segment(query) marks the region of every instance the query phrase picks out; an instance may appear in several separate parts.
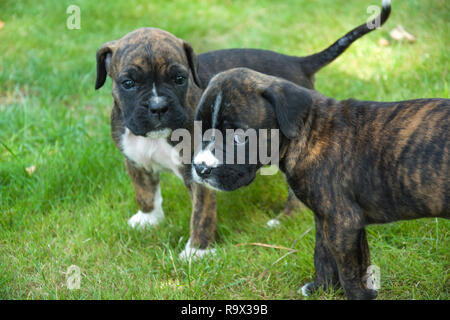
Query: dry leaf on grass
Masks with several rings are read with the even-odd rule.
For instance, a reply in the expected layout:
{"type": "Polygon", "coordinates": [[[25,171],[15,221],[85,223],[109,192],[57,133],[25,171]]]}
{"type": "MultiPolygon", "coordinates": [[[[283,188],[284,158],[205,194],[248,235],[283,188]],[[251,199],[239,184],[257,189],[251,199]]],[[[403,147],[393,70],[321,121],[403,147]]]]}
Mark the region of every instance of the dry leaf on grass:
{"type": "Polygon", "coordinates": [[[410,42],[415,42],[416,38],[405,30],[402,25],[398,25],[397,27],[392,30],[391,30],[390,34],[391,38],[397,41],[406,40],[410,42]]]}
{"type": "Polygon", "coordinates": [[[26,168],[27,173],[31,176],[35,171],[36,170],[36,166],[34,165],[31,166],[26,168]]]}
{"type": "Polygon", "coordinates": [[[258,246],[270,248],[281,249],[293,251],[297,251],[293,249],[281,246],[276,245],[272,245],[263,243],[239,243],[241,244],[236,244],[237,247],[242,246],[258,246]]]}
{"type": "Polygon", "coordinates": [[[381,46],[388,46],[390,45],[390,41],[384,38],[380,38],[378,42],[378,45],[381,46]]]}

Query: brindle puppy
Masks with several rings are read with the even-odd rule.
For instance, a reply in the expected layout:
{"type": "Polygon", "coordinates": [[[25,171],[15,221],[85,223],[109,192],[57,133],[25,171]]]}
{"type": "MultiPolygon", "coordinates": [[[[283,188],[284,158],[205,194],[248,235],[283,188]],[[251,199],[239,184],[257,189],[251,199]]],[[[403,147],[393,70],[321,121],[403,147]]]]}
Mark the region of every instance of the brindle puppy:
{"type": "MultiPolygon", "coordinates": [[[[207,247],[212,247],[216,233],[216,204],[215,193],[202,186],[192,183],[190,165],[182,164],[179,155],[173,148],[175,144],[169,137],[174,129],[185,128],[192,132],[194,111],[204,87],[212,76],[220,71],[239,66],[244,66],[284,78],[309,88],[313,87],[314,74],[341,54],[352,42],[371,31],[370,24],[364,24],[348,33],[327,49],[314,55],[303,57],[292,57],[265,50],[243,49],[235,49],[210,52],[196,56],[191,46],[186,42],[162,30],[151,28],[142,28],[128,34],[119,40],[106,43],[97,51],[97,72],[96,89],[102,87],[108,74],[113,81],[112,92],[114,102],[111,119],[112,136],[116,145],[124,155],[127,169],[133,183],[139,208],[139,212],[129,220],[131,226],[157,225],[164,217],[158,173],[162,170],[170,170],[182,179],[192,195],[191,237],[182,256],[186,256],[195,252],[197,256],[206,253],[207,247]]],[[[390,12],[390,1],[383,1],[383,10],[379,18],[382,25],[387,19],[390,12]]],[[[284,211],[288,213],[295,208],[298,201],[291,193],[284,211]]]]}
{"type": "MultiPolygon", "coordinates": [[[[217,129],[225,136],[225,130],[230,128],[277,129],[281,131],[280,140],[267,143],[277,143],[280,156],[279,165],[296,196],[314,212],[316,225],[316,242],[314,260],[316,271],[315,282],[302,288],[305,294],[321,287],[333,286],[340,283],[349,299],[373,299],[378,292],[367,287],[367,270],[370,264],[368,244],[365,229],[365,225],[426,217],[450,218],[450,99],[424,99],[384,103],[352,100],[337,101],[326,97],[319,93],[296,85],[291,82],[242,68],[221,72],[211,80],[201,99],[195,119],[202,122],[202,130],[217,129]]],[[[193,169],[194,180],[220,190],[234,190],[251,182],[262,165],[261,161],[252,164],[249,160],[250,142],[239,137],[234,144],[225,144],[220,154],[206,142],[203,150],[194,156],[193,169]],[[216,158],[227,159],[227,153],[235,152],[241,144],[246,148],[245,164],[220,163],[216,158]]],[[[265,139],[258,132],[257,139],[265,139]]]]}

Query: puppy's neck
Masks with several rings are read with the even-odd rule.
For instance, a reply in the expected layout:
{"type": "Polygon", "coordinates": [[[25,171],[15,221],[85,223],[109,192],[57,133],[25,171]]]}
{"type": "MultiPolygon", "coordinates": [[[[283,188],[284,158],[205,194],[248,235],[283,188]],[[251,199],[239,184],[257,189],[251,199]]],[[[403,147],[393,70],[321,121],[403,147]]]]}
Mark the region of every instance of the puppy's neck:
{"type": "Polygon", "coordinates": [[[315,91],[311,90],[310,91],[313,102],[312,106],[304,122],[304,125],[298,138],[290,140],[286,139],[282,142],[280,150],[280,167],[286,173],[292,172],[296,166],[309,165],[319,160],[324,147],[328,144],[333,133],[334,127],[333,123],[335,122],[338,108],[338,102],[315,91]]]}

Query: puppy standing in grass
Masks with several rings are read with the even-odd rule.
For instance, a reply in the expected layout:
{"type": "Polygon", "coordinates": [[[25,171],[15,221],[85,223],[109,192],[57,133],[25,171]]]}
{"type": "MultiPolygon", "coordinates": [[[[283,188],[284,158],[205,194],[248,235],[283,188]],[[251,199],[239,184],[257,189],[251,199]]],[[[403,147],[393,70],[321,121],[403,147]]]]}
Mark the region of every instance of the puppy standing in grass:
{"type": "MultiPolygon", "coordinates": [[[[279,165],[296,196],[315,213],[316,241],[314,259],[316,274],[315,281],[302,287],[303,294],[308,294],[320,287],[325,288],[341,283],[348,299],[374,299],[377,295],[377,291],[367,288],[367,270],[370,264],[369,251],[365,229],[365,225],[426,217],[450,218],[450,99],[424,99],[386,103],[351,100],[338,101],[328,98],[317,92],[296,85],[290,82],[243,68],[238,68],[218,74],[210,82],[202,97],[196,112],[196,121],[202,121],[202,130],[215,129],[225,134],[226,129],[279,129],[281,133],[278,143],[280,156],[279,165]]],[[[249,158],[251,152],[248,140],[237,137],[234,145],[224,144],[220,157],[210,143],[204,142],[204,149],[193,156],[193,179],[215,189],[230,191],[251,183],[262,164],[259,160],[252,164],[249,158]],[[226,159],[227,150],[235,152],[240,145],[245,147],[245,164],[227,164],[216,159],[226,159]]]]}
{"type": "MultiPolygon", "coordinates": [[[[346,34],[328,48],[318,53],[304,57],[289,56],[265,50],[249,49],[232,49],[209,52],[197,56],[191,46],[186,42],[163,30],[152,28],[142,28],[134,31],[117,40],[105,43],[97,52],[97,76],[95,89],[101,88],[109,75],[113,81],[112,90],[114,101],[111,118],[111,131],[114,142],[125,157],[126,168],[133,183],[139,210],[128,222],[132,227],[155,225],[161,222],[164,216],[159,178],[160,171],[171,171],[181,178],[191,193],[192,203],[191,230],[190,239],[180,257],[199,257],[211,252],[216,234],[216,201],[214,192],[202,186],[192,182],[191,165],[182,163],[179,154],[174,148],[175,142],[170,139],[172,131],[182,128],[192,132],[194,111],[203,90],[211,77],[221,71],[242,66],[287,79],[305,87],[313,88],[314,74],[320,69],[334,60],[342,53],[357,39],[374,30],[373,26],[378,20],[381,26],[388,18],[390,13],[390,1],[383,0],[383,9],[379,17],[370,23],[361,25],[346,34]]],[[[288,213],[298,205],[298,200],[291,194],[283,212],[288,213]]]]}

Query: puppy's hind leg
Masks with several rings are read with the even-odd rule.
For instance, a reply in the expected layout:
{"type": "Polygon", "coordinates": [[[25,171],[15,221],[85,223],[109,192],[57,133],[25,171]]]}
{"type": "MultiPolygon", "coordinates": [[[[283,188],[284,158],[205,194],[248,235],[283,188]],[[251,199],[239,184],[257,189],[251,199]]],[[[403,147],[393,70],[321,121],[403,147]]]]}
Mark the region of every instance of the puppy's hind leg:
{"type": "Polygon", "coordinates": [[[378,293],[377,290],[369,289],[367,283],[367,272],[370,265],[370,257],[365,228],[357,222],[350,218],[351,216],[356,217],[355,213],[343,217],[337,213],[330,221],[325,221],[323,227],[326,242],[336,262],[339,273],[339,279],[348,299],[355,300],[353,299],[362,300],[375,299],[378,293]]]}
{"type": "Polygon", "coordinates": [[[289,185],[288,188],[288,197],[283,210],[277,217],[268,221],[267,224],[268,227],[276,227],[280,225],[280,220],[284,218],[285,217],[290,217],[294,216],[296,212],[298,212],[307,208],[295,195],[289,185]]]}
{"type": "Polygon", "coordinates": [[[292,216],[297,212],[306,209],[306,207],[295,195],[290,186],[288,188],[288,198],[286,202],[285,206],[283,210],[283,215],[286,216],[292,216]]]}
{"type": "Polygon", "coordinates": [[[139,211],[128,220],[129,225],[134,228],[141,228],[158,225],[164,218],[164,213],[162,207],[162,199],[160,186],[159,173],[155,172],[149,172],[144,169],[135,167],[130,161],[126,159],[125,162],[128,173],[134,185],[135,194],[138,205],[139,211]]]}

